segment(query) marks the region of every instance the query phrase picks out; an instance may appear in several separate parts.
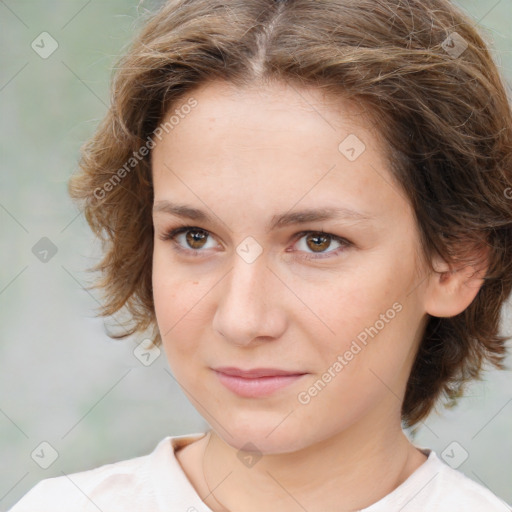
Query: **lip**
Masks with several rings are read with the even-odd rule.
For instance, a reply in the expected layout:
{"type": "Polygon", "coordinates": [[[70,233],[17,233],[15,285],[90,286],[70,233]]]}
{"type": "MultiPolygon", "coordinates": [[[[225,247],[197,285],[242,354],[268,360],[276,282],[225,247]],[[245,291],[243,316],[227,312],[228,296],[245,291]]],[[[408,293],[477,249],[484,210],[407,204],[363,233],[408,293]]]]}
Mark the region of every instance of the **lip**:
{"type": "Polygon", "coordinates": [[[216,371],[222,373],[226,375],[245,378],[246,379],[250,379],[262,377],[286,376],[295,375],[302,375],[306,373],[306,372],[289,371],[280,369],[272,368],[257,368],[246,370],[241,369],[236,367],[219,367],[213,369],[216,371]]]}
{"type": "Polygon", "coordinates": [[[253,398],[269,396],[277,391],[286,387],[297,381],[308,373],[271,368],[257,368],[248,370],[244,370],[234,367],[221,367],[213,369],[221,383],[231,391],[239,396],[249,398],[253,398]]]}

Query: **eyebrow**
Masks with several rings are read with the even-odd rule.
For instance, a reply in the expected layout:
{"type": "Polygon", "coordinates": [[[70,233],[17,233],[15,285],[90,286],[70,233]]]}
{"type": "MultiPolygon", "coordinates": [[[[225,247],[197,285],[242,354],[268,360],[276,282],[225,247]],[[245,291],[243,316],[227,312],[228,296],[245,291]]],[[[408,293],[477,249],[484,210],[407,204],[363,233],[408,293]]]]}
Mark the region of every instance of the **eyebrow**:
{"type": "MultiPolygon", "coordinates": [[[[270,231],[288,226],[320,221],[343,219],[359,222],[372,220],[375,217],[344,207],[328,207],[315,209],[306,209],[298,211],[281,213],[272,217],[267,228],[270,231]]],[[[199,209],[186,205],[173,203],[167,200],[162,200],[155,203],[153,209],[153,213],[162,212],[196,221],[205,222],[215,224],[216,222],[212,215],[199,209]]]]}

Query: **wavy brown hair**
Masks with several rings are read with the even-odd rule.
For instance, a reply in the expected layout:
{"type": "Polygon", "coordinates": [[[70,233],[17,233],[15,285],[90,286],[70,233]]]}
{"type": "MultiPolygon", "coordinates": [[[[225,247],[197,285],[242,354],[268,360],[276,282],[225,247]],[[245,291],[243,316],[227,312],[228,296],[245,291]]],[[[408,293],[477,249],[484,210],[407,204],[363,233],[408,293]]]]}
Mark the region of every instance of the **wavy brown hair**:
{"type": "Polygon", "coordinates": [[[151,328],[153,343],[161,343],[156,323],[151,283],[153,246],[151,152],[142,150],[171,109],[185,103],[196,87],[218,78],[240,87],[273,79],[318,88],[337,97],[351,98],[365,107],[385,141],[390,170],[414,209],[420,233],[423,258],[433,272],[432,257],[436,254],[455,266],[465,264],[480,265],[477,248],[488,245],[488,269],[478,294],[466,310],[450,318],[429,317],[407,386],[401,417],[407,427],[425,418],[443,394],[453,406],[470,380],[480,379],[485,361],[503,370],[507,338],[499,334],[502,307],[512,288],[512,115],[505,88],[488,47],[470,19],[446,0],[287,0],[171,0],[149,18],[116,67],[112,82],[111,106],[93,137],[83,146],[79,171],[70,180],[69,189],[96,235],[102,239],[104,256],[93,269],[101,274],[94,286],[105,290],[103,316],[112,315],[122,309],[130,314],[130,328],[111,337],[120,338],[151,328]]]}

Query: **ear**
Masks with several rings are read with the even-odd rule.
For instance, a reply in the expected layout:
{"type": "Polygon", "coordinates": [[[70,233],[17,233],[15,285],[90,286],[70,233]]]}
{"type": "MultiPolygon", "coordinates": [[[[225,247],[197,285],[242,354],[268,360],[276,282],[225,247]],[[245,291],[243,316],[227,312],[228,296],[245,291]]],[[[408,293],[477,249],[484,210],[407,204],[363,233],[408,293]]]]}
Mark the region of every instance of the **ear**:
{"type": "Polygon", "coordinates": [[[473,301],[484,282],[484,278],[488,267],[488,257],[489,249],[487,245],[478,249],[475,260],[481,262],[479,267],[472,265],[460,266],[456,268],[439,257],[435,257],[433,261],[434,270],[429,277],[425,297],[425,311],[433,317],[452,317],[464,311],[473,301]]]}

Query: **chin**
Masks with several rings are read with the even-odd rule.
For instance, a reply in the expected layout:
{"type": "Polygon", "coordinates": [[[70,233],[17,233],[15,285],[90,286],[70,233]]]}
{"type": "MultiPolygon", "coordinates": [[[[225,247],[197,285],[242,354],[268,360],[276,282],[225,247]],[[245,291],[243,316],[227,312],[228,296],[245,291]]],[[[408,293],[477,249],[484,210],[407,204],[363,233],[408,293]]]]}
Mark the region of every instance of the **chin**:
{"type": "Polygon", "coordinates": [[[247,446],[249,443],[255,446],[257,450],[263,454],[276,454],[294,452],[305,448],[312,442],[305,433],[311,434],[311,430],[307,428],[307,424],[293,417],[294,413],[286,417],[288,413],[264,413],[256,410],[253,414],[245,414],[236,418],[231,418],[225,422],[221,420],[223,425],[228,425],[229,434],[222,428],[212,425],[218,436],[222,438],[225,443],[238,450],[245,450],[250,451],[247,446]]]}

